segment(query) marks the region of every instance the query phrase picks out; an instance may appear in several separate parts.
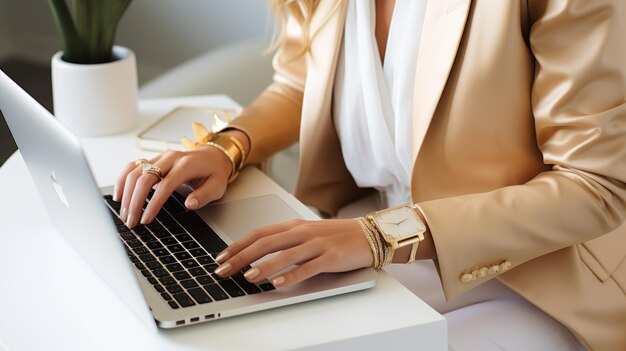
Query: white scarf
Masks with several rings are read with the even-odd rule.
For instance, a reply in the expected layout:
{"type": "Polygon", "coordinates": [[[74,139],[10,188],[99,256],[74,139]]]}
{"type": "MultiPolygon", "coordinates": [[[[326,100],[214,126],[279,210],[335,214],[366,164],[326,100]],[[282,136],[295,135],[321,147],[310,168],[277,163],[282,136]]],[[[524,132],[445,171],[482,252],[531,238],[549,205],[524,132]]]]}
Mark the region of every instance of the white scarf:
{"type": "Polygon", "coordinates": [[[411,203],[410,181],[413,161],[411,154],[413,89],[418,51],[427,0],[397,0],[394,9],[390,26],[383,68],[375,38],[375,1],[349,0],[342,46],[338,62],[334,90],[334,119],[346,165],[359,187],[374,187],[382,193],[387,206],[411,203]]]}

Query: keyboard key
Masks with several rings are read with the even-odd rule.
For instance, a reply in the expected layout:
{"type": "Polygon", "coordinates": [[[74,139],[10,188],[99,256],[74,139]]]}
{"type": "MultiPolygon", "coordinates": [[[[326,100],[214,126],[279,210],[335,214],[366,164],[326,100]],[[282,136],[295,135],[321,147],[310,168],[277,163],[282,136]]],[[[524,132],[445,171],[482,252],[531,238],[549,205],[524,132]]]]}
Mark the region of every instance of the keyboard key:
{"type": "Polygon", "coordinates": [[[203,269],[199,267],[194,267],[196,268],[191,268],[189,269],[189,273],[195,277],[199,276],[203,276],[207,274],[207,272],[203,269]]]}
{"type": "Polygon", "coordinates": [[[159,262],[155,260],[155,261],[146,262],[146,264],[145,265],[151,270],[160,269],[164,268],[163,267],[159,262]]]}
{"type": "Polygon", "coordinates": [[[235,282],[229,279],[228,280],[224,280],[218,281],[218,284],[232,297],[237,297],[244,296],[245,294],[235,283],[235,282]]]}
{"type": "Polygon", "coordinates": [[[207,226],[203,229],[199,230],[193,232],[193,236],[199,244],[210,252],[220,252],[227,248],[226,244],[212,229],[207,226]]]}
{"type": "Polygon", "coordinates": [[[162,224],[155,220],[155,221],[152,222],[146,225],[146,226],[149,230],[153,232],[158,231],[164,231],[165,229],[162,224]]]}
{"type": "Polygon", "coordinates": [[[196,213],[192,212],[183,212],[185,213],[180,213],[174,216],[180,225],[188,231],[193,232],[194,230],[207,227],[207,225],[196,213]]]}
{"type": "Polygon", "coordinates": [[[136,269],[143,270],[146,268],[142,263],[138,262],[134,264],[136,265],[135,266],[138,268],[136,269]]]}
{"type": "Polygon", "coordinates": [[[218,282],[224,280],[225,280],[230,278],[225,278],[220,276],[215,273],[211,273],[210,275],[214,280],[218,282]]]}
{"type": "Polygon", "coordinates": [[[145,243],[153,242],[157,240],[157,238],[150,234],[145,234],[147,235],[140,235],[139,238],[145,243]]]}
{"type": "Polygon", "coordinates": [[[174,284],[176,284],[176,280],[175,280],[170,276],[164,276],[160,278],[159,279],[160,283],[166,286],[174,284]]]}
{"type": "Polygon", "coordinates": [[[138,225],[132,229],[135,234],[140,235],[150,234],[150,233],[146,227],[140,224],[138,225]]]}
{"type": "Polygon", "coordinates": [[[186,234],[186,232],[183,227],[182,227],[176,223],[174,223],[172,224],[167,226],[168,230],[174,235],[186,234]]]}
{"type": "Polygon", "coordinates": [[[168,264],[176,263],[177,261],[173,256],[169,255],[165,256],[159,257],[159,259],[162,263],[167,265],[168,264]]]}
{"type": "Polygon", "coordinates": [[[176,253],[181,252],[186,250],[181,246],[178,244],[174,244],[176,245],[171,245],[167,247],[170,252],[172,253],[176,253]]]}
{"type": "Polygon", "coordinates": [[[200,288],[194,288],[188,290],[189,294],[200,304],[203,304],[208,303],[212,301],[210,297],[200,288]]]}
{"type": "Polygon", "coordinates": [[[153,231],[153,235],[158,238],[161,239],[168,238],[172,236],[172,234],[166,230],[164,228],[163,230],[153,231]]]}
{"type": "Polygon", "coordinates": [[[154,285],[154,288],[160,293],[161,293],[165,292],[165,288],[164,290],[163,286],[156,284],[158,285],[154,285]]]}
{"type": "Polygon", "coordinates": [[[131,232],[124,232],[120,233],[120,235],[122,238],[123,239],[127,241],[127,240],[136,239],[136,235],[131,232]]]}
{"type": "Polygon", "coordinates": [[[194,260],[192,259],[182,260],[181,262],[185,268],[192,268],[197,267],[199,266],[197,262],[194,260]]]}
{"type": "Polygon", "coordinates": [[[269,291],[277,289],[269,282],[266,282],[264,283],[259,284],[259,287],[264,291],[269,291]]]}
{"type": "Polygon", "coordinates": [[[184,271],[179,271],[181,272],[177,272],[173,273],[173,275],[176,279],[180,281],[181,280],[190,279],[191,277],[191,276],[188,272],[184,271]]]}
{"type": "Polygon", "coordinates": [[[182,261],[183,260],[187,260],[193,258],[188,254],[190,253],[184,252],[179,252],[181,253],[177,253],[173,255],[178,259],[182,261]]]}
{"type": "Polygon", "coordinates": [[[169,293],[164,292],[162,293],[161,294],[162,298],[167,301],[171,301],[172,299],[171,295],[167,294],[169,293]]]}
{"type": "Polygon", "coordinates": [[[160,248],[162,249],[158,249],[151,251],[158,257],[165,256],[169,255],[169,252],[164,248],[160,248]]]}
{"type": "Polygon", "coordinates": [[[160,223],[164,226],[168,228],[175,226],[178,226],[178,224],[174,218],[165,212],[161,211],[157,214],[157,218],[160,223]]]}
{"type": "Polygon", "coordinates": [[[188,242],[183,242],[182,244],[185,248],[189,249],[193,249],[198,248],[200,247],[198,243],[194,241],[186,241],[188,242]]]}
{"type": "Polygon", "coordinates": [[[142,247],[143,247],[143,243],[140,240],[136,239],[131,239],[126,242],[131,248],[142,247]]]}
{"type": "Polygon", "coordinates": [[[140,262],[139,258],[135,255],[133,254],[129,256],[130,259],[132,263],[136,263],[140,262]]]}
{"type": "Polygon", "coordinates": [[[155,279],[157,278],[152,277],[148,277],[148,282],[149,280],[150,284],[154,285],[158,283],[159,282],[155,279]]]}
{"type": "Polygon", "coordinates": [[[173,237],[165,237],[167,238],[162,238],[161,241],[164,245],[168,246],[171,245],[178,244],[178,240],[173,237]]]}
{"type": "Polygon", "coordinates": [[[227,299],[229,298],[227,294],[216,284],[207,284],[209,285],[204,285],[203,287],[210,295],[213,299],[217,301],[227,299]]]}
{"type": "Polygon", "coordinates": [[[110,195],[105,195],[104,197],[109,206],[116,212],[114,213],[119,213],[121,207],[121,203],[119,202],[114,201],[110,195]]]}
{"type": "Polygon", "coordinates": [[[170,293],[175,294],[179,293],[184,291],[180,285],[176,284],[172,284],[167,286],[166,287],[166,288],[170,293]]]}
{"type": "Polygon", "coordinates": [[[152,254],[148,253],[144,254],[139,255],[139,257],[143,262],[147,262],[156,260],[156,259],[152,254]]]}
{"type": "Polygon", "coordinates": [[[205,285],[214,283],[214,280],[209,276],[198,276],[200,277],[196,277],[196,279],[200,284],[201,285],[205,285]]]}
{"type": "Polygon", "coordinates": [[[168,303],[172,309],[178,309],[179,307],[177,303],[173,301],[168,301],[168,303]]]}
{"type": "Polygon", "coordinates": [[[215,270],[218,266],[218,264],[214,263],[210,264],[209,264],[202,266],[206,269],[208,273],[214,273],[215,270]]]}
{"type": "Polygon", "coordinates": [[[184,234],[178,235],[177,234],[176,238],[179,242],[192,241],[193,241],[193,239],[189,234],[185,233],[184,234]]]}
{"type": "Polygon", "coordinates": [[[162,249],[163,247],[163,246],[160,242],[156,241],[152,241],[154,242],[150,242],[146,243],[146,245],[149,249],[153,250],[162,249]]]}
{"type": "Polygon", "coordinates": [[[192,279],[187,279],[189,280],[184,280],[179,283],[185,288],[188,289],[196,287],[198,287],[198,283],[192,279]]]}
{"type": "Polygon", "coordinates": [[[141,272],[144,277],[151,277],[151,274],[149,270],[142,270],[141,272]]]}
{"type": "Polygon", "coordinates": [[[133,249],[135,253],[135,254],[140,255],[144,254],[149,253],[148,249],[146,247],[142,246],[140,247],[136,247],[133,249]]]}
{"type": "Polygon", "coordinates": [[[165,269],[155,269],[157,270],[153,270],[152,272],[156,277],[160,277],[167,276],[169,275],[169,271],[168,273],[165,269]]]}
{"type": "Polygon", "coordinates": [[[184,269],[181,265],[177,263],[173,263],[173,264],[166,265],[166,267],[171,273],[176,272],[184,270],[184,269]]]}
{"type": "Polygon", "coordinates": [[[116,223],[116,228],[118,232],[118,233],[127,232],[131,231],[130,228],[129,228],[122,223],[120,224],[116,223]]]}
{"type": "MultiPolygon", "coordinates": [[[[209,256],[205,256],[201,257],[198,257],[197,260],[199,264],[204,265],[215,263],[215,261],[209,256]]],[[[193,250],[189,252],[196,257],[198,255],[194,255],[193,250]]],[[[199,249],[194,249],[197,250],[199,249]]]]}
{"type": "Polygon", "coordinates": [[[253,294],[260,293],[261,289],[254,284],[247,281],[243,275],[243,274],[239,273],[232,276],[232,279],[248,294],[253,294]]]}
{"type": "Polygon", "coordinates": [[[188,210],[180,203],[173,197],[171,195],[166,201],[166,202],[163,207],[170,213],[173,214],[177,214],[183,212],[187,212],[188,210]]]}

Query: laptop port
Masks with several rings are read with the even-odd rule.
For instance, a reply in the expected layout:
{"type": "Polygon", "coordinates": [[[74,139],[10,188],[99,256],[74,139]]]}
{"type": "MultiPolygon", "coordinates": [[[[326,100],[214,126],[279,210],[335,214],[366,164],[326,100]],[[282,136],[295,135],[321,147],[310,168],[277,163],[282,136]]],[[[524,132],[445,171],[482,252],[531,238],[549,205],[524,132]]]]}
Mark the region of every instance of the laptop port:
{"type": "Polygon", "coordinates": [[[192,322],[197,322],[199,321],[199,317],[193,317],[195,318],[191,318],[190,321],[190,322],[194,323],[192,322]]]}
{"type": "Polygon", "coordinates": [[[177,322],[176,320],[176,325],[181,325],[185,324],[185,320],[178,320],[177,322]]]}
{"type": "Polygon", "coordinates": [[[208,314],[210,315],[205,315],[205,320],[211,319],[215,318],[215,315],[213,314],[208,314]]]}

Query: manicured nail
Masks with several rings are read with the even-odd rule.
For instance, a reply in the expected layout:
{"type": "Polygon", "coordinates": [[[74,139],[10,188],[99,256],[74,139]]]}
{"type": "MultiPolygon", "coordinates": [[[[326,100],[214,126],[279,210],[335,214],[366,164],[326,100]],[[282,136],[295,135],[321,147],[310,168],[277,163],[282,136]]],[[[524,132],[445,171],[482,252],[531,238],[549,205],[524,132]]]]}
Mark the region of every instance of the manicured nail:
{"type": "Polygon", "coordinates": [[[144,225],[148,223],[151,217],[150,213],[148,211],[144,211],[144,212],[141,218],[140,223],[144,225]]]}
{"type": "Polygon", "coordinates": [[[195,198],[191,198],[186,201],[186,207],[189,209],[194,210],[198,208],[199,203],[197,199],[195,198]]]}
{"type": "Polygon", "coordinates": [[[226,274],[230,271],[232,266],[231,265],[230,263],[227,263],[219,267],[215,270],[215,273],[221,276],[225,275],[226,274]]]}
{"type": "Polygon", "coordinates": [[[274,286],[278,286],[284,283],[285,282],[285,278],[282,276],[280,276],[272,280],[272,283],[274,286]]]}
{"type": "Polygon", "coordinates": [[[229,255],[228,251],[224,251],[218,255],[215,259],[218,263],[222,263],[223,261],[229,257],[229,255]]]}
{"type": "Polygon", "coordinates": [[[134,223],[134,217],[131,213],[128,217],[128,219],[126,223],[126,226],[130,228],[132,228],[132,227],[134,223]]]}
{"type": "Polygon", "coordinates": [[[113,195],[113,199],[115,202],[119,202],[118,195],[117,187],[114,187],[113,195]]]}
{"type": "Polygon", "coordinates": [[[127,212],[126,208],[122,208],[120,214],[120,218],[125,222],[127,218],[126,217],[126,210],[127,212]]]}
{"type": "Polygon", "coordinates": [[[249,280],[253,279],[259,275],[260,271],[258,268],[253,268],[249,270],[244,274],[244,277],[249,280]]]}

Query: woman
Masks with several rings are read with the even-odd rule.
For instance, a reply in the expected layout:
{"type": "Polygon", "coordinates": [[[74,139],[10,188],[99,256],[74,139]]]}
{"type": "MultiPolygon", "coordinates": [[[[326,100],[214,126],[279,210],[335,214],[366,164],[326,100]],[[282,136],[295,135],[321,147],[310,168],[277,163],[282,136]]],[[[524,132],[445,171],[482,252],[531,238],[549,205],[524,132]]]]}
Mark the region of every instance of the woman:
{"type": "Polygon", "coordinates": [[[122,201],[123,217],[129,226],[152,221],[168,195],[183,182],[193,182],[196,189],[185,202],[191,210],[220,198],[243,164],[255,164],[299,139],[302,158],[296,196],[331,219],[282,223],[256,230],[221,253],[217,273],[227,276],[271,252],[283,252],[248,271],[245,278],[253,282],[268,278],[279,288],[295,284],[321,272],[337,272],[372,266],[379,268],[390,262],[412,264],[387,266],[390,273],[448,318],[451,348],[458,349],[626,349],[626,228],[621,227],[626,210],[626,40],[626,3],[621,0],[561,0],[339,1],[275,1],[279,16],[286,16],[275,61],[275,81],[216,139],[189,152],[167,152],[149,161],[162,171],[163,180],[130,163],[118,180],[116,198],[122,201]],[[393,226],[406,220],[416,225],[408,233],[409,244],[394,249],[393,226]],[[150,188],[157,184],[156,193],[143,214],[140,209],[150,188]],[[399,214],[386,208],[409,203],[399,214]],[[298,267],[284,274],[275,274],[295,263],[298,267]],[[392,216],[401,216],[399,222],[384,224],[392,216]]]}

